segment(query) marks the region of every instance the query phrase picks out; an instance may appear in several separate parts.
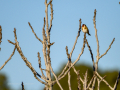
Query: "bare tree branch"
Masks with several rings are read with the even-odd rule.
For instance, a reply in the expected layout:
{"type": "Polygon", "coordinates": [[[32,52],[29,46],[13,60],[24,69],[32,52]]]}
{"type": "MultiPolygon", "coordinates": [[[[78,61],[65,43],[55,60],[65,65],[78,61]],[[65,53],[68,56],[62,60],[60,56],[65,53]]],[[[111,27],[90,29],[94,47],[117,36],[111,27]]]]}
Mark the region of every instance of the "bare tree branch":
{"type": "Polygon", "coordinates": [[[93,79],[94,81],[95,74],[95,72],[89,83],[87,87],[87,89],[90,88],[90,84],[91,86],[93,79]]]}
{"type": "MultiPolygon", "coordinates": [[[[71,88],[70,78],[71,79],[70,71],[69,69],[68,76],[68,84],[69,90],[73,90],[71,88]]],[[[69,62],[68,67],[68,69],[71,65],[71,60],[69,57],[68,59],[70,59],[68,62],[69,62]]]]}
{"type": "MultiPolygon", "coordinates": [[[[77,42],[79,35],[80,37],[81,27],[81,18],[79,21],[79,28],[77,36],[72,49],[70,53],[68,52],[68,48],[66,45],[66,52],[68,60],[67,64],[66,65],[61,73],[58,77],[56,76],[51,65],[50,50],[51,45],[55,44],[53,43],[55,42],[51,43],[50,40],[50,32],[52,27],[53,15],[53,9],[52,0],[50,0],[47,4],[47,0],[45,0],[45,13],[46,17],[44,17],[44,22],[42,32],[43,37],[43,41],[39,38],[38,37],[34,31],[29,21],[28,23],[29,25],[32,30],[33,33],[38,40],[42,43],[43,47],[43,54],[45,62],[46,69],[42,69],[41,64],[41,59],[39,51],[38,54],[38,58],[39,68],[42,74],[42,76],[37,72],[35,70],[32,66],[31,64],[24,55],[22,51],[20,45],[19,47],[19,42],[17,40],[16,30],[14,27],[14,31],[15,43],[9,40],[7,41],[10,43],[14,45],[15,45],[14,49],[8,60],[0,67],[0,71],[3,68],[12,57],[14,54],[16,49],[27,66],[32,72],[33,73],[35,78],[40,82],[45,85],[45,87],[44,89],[48,90],[52,90],[54,84],[57,83],[61,90],[63,90],[63,89],[59,81],[60,80],[68,74],[68,84],[69,90],[72,90],[71,85],[71,78],[70,71],[72,67],[75,73],[76,73],[78,77],[77,76],[78,84],[78,90],[81,90],[81,85],[80,81],[81,81],[83,85],[83,89],[86,90],[94,90],[95,88],[96,78],[98,82],[98,90],[100,89],[100,84],[102,80],[111,90],[116,90],[117,88],[118,82],[120,78],[120,71],[114,86],[113,89],[109,84],[104,78],[105,78],[105,76],[103,77],[100,76],[97,71],[98,69],[98,63],[99,59],[103,57],[103,56],[107,54],[107,53],[111,47],[111,46],[115,40],[115,37],[112,41],[105,53],[100,56],[99,47],[99,42],[97,33],[96,24],[96,8],[94,12],[93,22],[95,30],[95,36],[97,44],[97,51],[96,62],[94,62],[94,58],[93,55],[92,50],[86,38],[86,33],[84,33],[83,44],[82,49],[76,60],[72,63],[71,58],[77,42]],[[80,59],[80,58],[84,51],[85,45],[86,43],[90,52],[93,64],[93,76],[88,84],[87,83],[87,75],[88,73],[87,70],[84,76],[84,80],[80,77],[79,70],[78,73],[74,66],[80,59]],[[50,25],[49,27],[48,18],[48,7],[50,4],[51,14],[50,25]],[[52,81],[52,79],[51,75],[52,73],[56,80],[52,81]],[[43,70],[45,70],[46,74],[46,76],[44,75],[43,70]],[[42,81],[43,79],[45,81],[42,81]],[[45,28],[46,26],[46,30],[45,28]],[[40,80],[41,78],[42,80],[40,80]]],[[[0,25],[0,45],[2,41],[2,29],[0,25]]],[[[23,81],[22,84],[22,90],[26,90],[24,88],[23,81]]],[[[120,2],[119,3],[120,5],[120,2]]]]}
{"type": "Polygon", "coordinates": [[[68,66],[69,62],[68,62],[61,73],[58,77],[59,78],[63,75],[68,66]]]}
{"type": "Polygon", "coordinates": [[[0,45],[2,41],[2,28],[0,24],[0,45]]]}
{"type": "Polygon", "coordinates": [[[51,66],[50,67],[51,71],[53,74],[55,78],[57,83],[61,89],[62,90],[63,90],[63,89],[59,82],[57,77],[54,72],[51,66]]]}
{"type": "MultiPolygon", "coordinates": [[[[59,80],[63,78],[64,76],[65,78],[65,76],[69,71],[79,60],[81,55],[83,54],[85,46],[86,37],[86,33],[84,33],[84,40],[82,50],[78,57],[72,65],[71,63],[71,65],[68,69],[64,74],[64,75],[57,79],[59,80]]],[[[57,81],[52,82],[55,83],[57,81]]]]}
{"type": "Polygon", "coordinates": [[[80,24],[79,25],[79,29],[78,34],[75,41],[74,45],[70,53],[70,59],[72,56],[72,54],[75,48],[75,46],[77,42],[78,37],[80,36],[81,28],[81,23],[82,23],[80,18],[79,22],[80,24]]]}
{"type": "Polygon", "coordinates": [[[78,86],[78,90],[82,90],[81,89],[80,78],[79,80],[80,76],[79,72],[80,70],[77,71],[77,76],[78,86]]]}
{"type": "Polygon", "coordinates": [[[15,46],[13,51],[8,60],[6,61],[5,62],[0,68],[0,70],[3,68],[12,57],[14,55],[16,48],[16,46],[15,46]]]}
{"type": "Polygon", "coordinates": [[[95,71],[95,64],[93,54],[91,48],[88,43],[87,39],[86,38],[86,42],[90,52],[93,64],[93,71],[95,71]]]}
{"type": "MultiPolygon", "coordinates": [[[[98,67],[99,54],[99,43],[97,34],[96,23],[96,12],[97,12],[95,8],[94,13],[93,22],[95,30],[95,34],[97,45],[97,51],[96,62],[95,71],[97,71],[98,67]]],[[[98,77],[95,76],[93,81],[92,88],[94,90],[95,86],[96,78],[98,77]]]]}
{"type": "MultiPolygon", "coordinates": [[[[76,74],[77,75],[78,74],[77,71],[74,66],[72,67],[74,71],[76,74]]],[[[81,78],[79,78],[82,83],[84,83],[84,82],[80,76],[79,77],[81,78]]],[[[72,63],[71,62],[71,64],[72,64],[72,63]]]]}
{"type": "Polygon", "coordinates": [[[98,61],[99,55],[99,44],[97,32],[96,25],[96,11],[97,13],[96,8],[94,12],[94,17],[93,22],[95,30],[95,34],[97,45],[97,57],[96,55],[98,61]]]}
{"type": "Polygon", "coordinates": [[[113,89],[106,80],[99,75],[98,72],[95,72],[95,73],[106,85],[112,90],[113,90],[113,89]]]}
{"type": "Polygon", "coordinates": [[[40,82],[46,85],[48,84],[44,82],[39,79],[36,75],[37,75],[44,80],[47,81],[46,79],[45,79],[37,73],[34,69],[31,64],[23,54],[21,49],[19,45],[19,42],[17,40],[16,29],[14,27],[14,34],[16,45],[17,50],[19,53],[21,57],[29,68],[30,68],[33,73],[35,78],[40,82]]]}
{"type": "Polygon", "coordinates": [[[100,84],[102,80],[107,76],[105,75],[100,81],[97,77],[98,85],[98,90],[100,89],[100,84]]]}
{"type": "Polygon", "coordinates": [[[45,65],[47,68],[47,56],[46,52],[47,44],[47,38],[45,32],[45,28],[44,30],[45,26],[45,17],[44,19],[44,23],[42,32],[43,38],[42,45],[43,43],[43,51],[42,49],[44,57],[45,65]]]}
{"type": "Polygon", "coordinates": [[[111,47],[111,46],[115,40],[115,38],[114,38],[109,46],[109,47],[104,54],[102,54],[99,58],[99,59],[103,57],[103,56],[107,54],[107,53],[111,47]]]}
{"type": "MultiPolygon", "coordinates": [[[[78,31],[78,35],[77,35],[73,48],[72,48],[72,51],[70,52],[70,54],[68,54],[68,50],[66,45],[66,53],[68,58],[68,61],[72,57],[72,53],[73,53],[74,49],[77,42],[77,40],[80,34],[80,31],[81,31],[81,19],[79,20],[80,24],[79,24],[79,31],[78,31]]],[[[57,77],[60,78],[62,74],[63,75],[66,69],[67,69],[68,63],[70,63],[68,62],[60,75],[57,77]]],[[[76,71],[76,74],[77,74],[77,71],[76,71]]],[[[73,67],[75,67],[73,66],[73,67]]],[[[71,62],[72,63],[72,62],[71,62]]],[[[74,68],[75,69],[75,68],[74,68]]]]}
{"type": "Polygon", "coordinates": [[[38,38],[31,25],[29,21],[28,23],[29,25],[32,30],[32,31],[37,39],[42,43],[42,40],[39,38],[38,38]]]}
{"type": "Polygon", "coordinates": [[[87,86],[87,76],[88,70],[87,70],[84,76],[84,80],[83,87],[84,89],[82,90],[86,90],[87,86]]]}
{"type": "Polygon", "coordinates": [[[21,85],[22,85],[22,90],[25,90],[24,87],[23,81],[21,85]]]}
{"type": "Polygon", "coordinates": [[[114,90],[118,89],[117,88],[118,83],[120,78],[120,72],[119,72],[116,82],[114,86],[114,90]]]}
{"type": "Polygon", "coordinates": [[[52,0],[50,0],[49,5],[50,3],[51,13],[51,17],[49,30],[48,32],[50,32],[52,27],[53,14],[53,9],[52,0]]]}
{"type": "MultiPolygon", "coordinates": [[[[52,9],[52,0],[50,0],[50,2],[49,3],[47,3],[47,0],[45,0],[45,6],[46,8],[45,8],[45,15],[46,15],[46,18],[45,19],[47,20],[45,22],[46,22],[45,24],[46,24],[46,34],[47,34],[47,50],[46,51],[47,51],[47,59],[46,60],[47,60],[47,66],[46,69],[48,72],[46,72],[47,77],[49,79],[49,82],[52,82],[52,78],[51,78],[51,72],[50,72],[50,69],[51,69],[51,60],[50,60],[50,32],[49,32],[49,24],[48,24],[48,6],[50,3],[51,11],[53,11],[53,9],[52,9]]],[[[50,85],[50,87],[48,87],[49,90],[52,90],[52,86],[50,85]]],[[[53,15],[53,12],[50,14],[53,15]]],[[[51,20],[52,20],[52,17],[51,17],[51,20]]],[[[51,26],[52,26],[52,23],[51,23],[51,26]]],[[[52,22],[52,21],[51,21],[52,22]]]]}
{"type": "Polygon", "coordinates": [[[71,80],[70,70],[68,73],[68,84],[69,90],[73,90],[71,88],[70,78],[71,80]]]}
{"type": "Polygon", "coordinates": [[[9,39],[8,42],[14,45],[16,44],[11,41],[9,39]]]}
{"type": "Polygon", "coordinates": [[[41,67],[41,59],[39,51],[38,53],[38,59],[39,67],[43,77],[46,79],[47,79],[45,76],[41,67]]]}
{"type": "MultiPolygon", "coordinates": [[[[95,30],[95,34],[97,45],[97,53],[95,66],[95,70],[97,73],[98,67],[98,63],[99,59],[103,57],[108,51],[111,47],[111,46],[113,43],[115,39],[115,37],[113,40],[109,46],[109,47],[106,51],[105,53],[100,56],[98,55],[100,55],[99,50],[99,44],[97,32],[96,25],[96,8],[94,12],[93,22],[95,30]]],[[[92,89],[96,88],[95,87],[95,85],[96,79],[97,77],[95,75],[94,80],[92,85],[92,89]]]]}

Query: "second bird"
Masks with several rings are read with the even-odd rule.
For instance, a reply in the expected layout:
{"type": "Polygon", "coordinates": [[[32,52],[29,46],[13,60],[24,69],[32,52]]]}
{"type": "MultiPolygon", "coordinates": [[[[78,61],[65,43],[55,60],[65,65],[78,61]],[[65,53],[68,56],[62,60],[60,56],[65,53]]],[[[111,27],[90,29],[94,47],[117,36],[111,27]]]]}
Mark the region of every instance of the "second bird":
{"type": "Polygon", "coordinates": [[[89,32],[89,31],[88,27],[84,24],[82,26],[82,30],[85,34],[86,33],[91,36],[89,32]]]}

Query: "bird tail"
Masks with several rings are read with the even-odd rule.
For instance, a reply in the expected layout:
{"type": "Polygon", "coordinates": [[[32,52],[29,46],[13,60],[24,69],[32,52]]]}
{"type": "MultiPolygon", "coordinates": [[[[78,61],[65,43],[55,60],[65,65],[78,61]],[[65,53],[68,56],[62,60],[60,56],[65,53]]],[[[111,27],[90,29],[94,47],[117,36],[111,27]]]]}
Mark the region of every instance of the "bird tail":
{"type": "Polygon", "coordinates": [[[91,34],[88,33],[88,35],[92,36],[91,35],[91,34]]]}

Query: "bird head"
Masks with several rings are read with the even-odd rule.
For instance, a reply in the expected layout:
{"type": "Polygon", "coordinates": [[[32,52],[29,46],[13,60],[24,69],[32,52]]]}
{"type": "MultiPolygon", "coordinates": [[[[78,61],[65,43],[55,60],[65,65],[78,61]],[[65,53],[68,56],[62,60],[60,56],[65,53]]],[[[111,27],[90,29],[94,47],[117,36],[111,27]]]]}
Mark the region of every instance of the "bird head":
{"type": "Polygon", "coordinates": [[[83,24],[82,27],[85,27],[85,24],[83,24]]]}
{"type": "Polygon", "coordinates": [[[82,31],[85,26],[85,24],[82,24],[82,31]]]}

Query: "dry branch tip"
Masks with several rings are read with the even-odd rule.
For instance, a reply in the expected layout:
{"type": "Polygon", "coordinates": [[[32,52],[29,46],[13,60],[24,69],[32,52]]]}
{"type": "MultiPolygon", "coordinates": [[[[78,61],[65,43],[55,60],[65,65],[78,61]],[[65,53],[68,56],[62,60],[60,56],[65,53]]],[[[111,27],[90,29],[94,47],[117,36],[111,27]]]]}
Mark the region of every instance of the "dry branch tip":
{"type": "Polygon", "coordinates": [[[32,30],[33,33],[38,40],[42,43],[43,43],[41,39],[39,38],[38,37],[34,31],[29,21],[28,23],[29,25],[32,30]]]}
{"type": "Polygon", "coordinates": [[[11,41],[9,39],[8,42],[14,45],[16,44],[11,41]]]}
{"type": "Polygon", "coordinates": [[[2,28],[0,24],[0,45],[2,41],[2,28]]]}
{"type": "Polygon", "coordinates": [[[81,17],[79,21],[79,26],[78,37],[80,36],[81,28],[81,22],[82,24],[81,19],[81,17]]]}
{"type": "Polygon", "coordinates": [[[114,90],[118,89],[117,88],[118,83],[120,78],[120,70],[116,81],[116,82],[114,86],[114,90]]]}
{"type": "Polygon", "coordinates": [[[21,85],[22,85],[22,90],[25,90],[24,87],[23,81],[21,85]]]}

